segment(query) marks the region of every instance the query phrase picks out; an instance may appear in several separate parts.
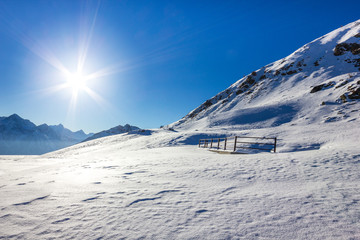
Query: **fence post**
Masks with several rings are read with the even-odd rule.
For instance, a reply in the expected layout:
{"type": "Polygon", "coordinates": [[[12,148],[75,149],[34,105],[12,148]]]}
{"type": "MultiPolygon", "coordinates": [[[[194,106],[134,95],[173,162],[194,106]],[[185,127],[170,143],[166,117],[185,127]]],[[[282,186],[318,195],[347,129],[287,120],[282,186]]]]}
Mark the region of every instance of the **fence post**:
{"type": "Polygon", "coordinates": [[[211,148],[212,148],[213,143],[213,139],[211,139],[210,149],[211,148]]]}
{"type": "Polygon", "coordinates": [[[201,145],[200,142],[201,144],[201,138],[199,141],[199,147],[198,145],[199,149],[201,145]]]}
{"type": "Polygon", "coordinates": [[[218,138],[218,142],[217,149],[219,149],[220,143],[220,138],[218,138]]]}
{"type": "Polygon", "coordinates": [[[277,138],[275,136],[274,141],[274,154],[276,152],[277,138]]]}
{"type": "Polygon", "coordinates": [[[227,138],[225,138],[224,150],[226,150],[227,140],[227,138]]]}
{"type": "Polygon", "coordinates": [[[206,146],[204,144],[204,148],[207,148],[208,144],[208,140],[205,140],[206,146]]]}
{"type": "Polygon", "coordinates": [[[234,145],[234,153],[236,150],[236,148],[237,136],[235,136],[234,145]]]}

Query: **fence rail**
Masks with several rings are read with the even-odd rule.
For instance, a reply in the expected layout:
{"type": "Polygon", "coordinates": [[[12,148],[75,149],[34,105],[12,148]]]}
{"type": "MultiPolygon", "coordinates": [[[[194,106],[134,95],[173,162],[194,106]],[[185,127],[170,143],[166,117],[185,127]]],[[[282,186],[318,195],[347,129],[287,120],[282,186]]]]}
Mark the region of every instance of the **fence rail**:
{"type": "Polygon", "coordinates": [[[269,151],[276,152],[277,138],[261,137],[236,136],[232,137],[224,138],[215,138],[201,139],[200,138],[198,148],[206,148],[226,151],[229,150],[232,152],[237,152],[238,149],[248,149],[264,151],[269,151]]]}

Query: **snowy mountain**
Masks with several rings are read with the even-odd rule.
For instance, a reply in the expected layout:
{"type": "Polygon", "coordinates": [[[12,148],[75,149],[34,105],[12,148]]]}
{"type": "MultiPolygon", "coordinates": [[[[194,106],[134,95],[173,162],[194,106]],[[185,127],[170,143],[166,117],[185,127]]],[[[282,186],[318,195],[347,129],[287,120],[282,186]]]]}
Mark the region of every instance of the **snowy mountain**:
{"type": "Polygon", "coordinates": [[[44,124],[37,126],[30,121],[22,118],[16,114],[14,114],[8,117],[0,117],[0,155],[41,154],[73,145],[92,135],[90,134],[85,134],[82,130],[75,132],[73,132],[63,127],[63,125],[49,126],[44,124]]]}
{"type": "Polygon", "coordinates": [[[169,126],[178,129],[204,129],[231,125],[240,129],[249,129],[273,127],[288,123],[301,124],[306,124],[335,121],[345,118],[351,120],[358,115],[360,91],[360,19],[336,30],[305,45],[290,55],[253,72],[234,83],[230,87],[203,103],[180,120],[169,126]],[[338,115],[338,111],[343,112],[338,115]]]}
{"type": "MultiPolygon", "coordinates": [[[[360,111],[359,90],[360,85],[358,43],[359,45],[360,20],[330,33],[306,45],[287,57],[264,67],[241,79],[191,112],[182,119],[161,129],[127,132],[80,143],[73,146],[40,156],[0,156],[0,211],[0,238],[9,239],[279,239],[359,239],[360,179],[360,111]],[[196,146],[200,138],[226,136],[230,135],[255,136],[277,136],[279,141],[277,153],[268,152],[253,154],[218,154],[196,146]]],[[[35,126],[25,119],[20,130],[27,133],[35,126]]],[[[7,123],[14,128],[18,128],[17,122],[7,123]]]]}
{"type": "Polygon", "coordinates": [[[89,137],[84,140],[83,141],[83,142],[95,139],[118,134],[127,133],[129,132],[141,130],[141,129],[135,126],[132,126],[128,124],[123,125],[125,126],[119,125],[110,129],[106,130],[96,133],[89,137]]]}

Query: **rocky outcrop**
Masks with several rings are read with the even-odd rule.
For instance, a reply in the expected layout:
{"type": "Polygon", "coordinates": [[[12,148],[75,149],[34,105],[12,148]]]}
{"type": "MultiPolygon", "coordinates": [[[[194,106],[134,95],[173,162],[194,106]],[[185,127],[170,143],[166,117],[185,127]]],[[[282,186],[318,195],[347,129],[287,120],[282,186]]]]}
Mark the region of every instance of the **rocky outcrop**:
{"type": "Polygon", "coordinates": [[[339,56],[345,54],[346,52],[350,52],[354,55],[359,55],[360,53],[360,44],[356,43],[339,43],[341,44],[337,44],[334,50],[334,54],[335,56],[339,56]]]}

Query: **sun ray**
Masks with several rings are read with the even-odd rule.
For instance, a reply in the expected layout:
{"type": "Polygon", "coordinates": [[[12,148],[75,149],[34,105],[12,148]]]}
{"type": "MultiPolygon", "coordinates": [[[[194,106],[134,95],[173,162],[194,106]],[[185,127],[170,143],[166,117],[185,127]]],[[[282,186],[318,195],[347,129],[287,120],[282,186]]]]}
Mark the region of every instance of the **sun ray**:
{"type": "Polygon", "coordinates": [[[39,95],[51,95],[55,93],[65,89],[68,88],[68,84],[66,83],[62,83],[57,85],[45,88],[35,90],[28,92],[28,94],[39,95]]]}
{"type": "Polygon", "coordinates": [[[87,76],[88,79],[93,79],[100,78],[105,76],[112,75],[116,73],[123,72],[136,68],[138,67],[135,65],[130,65],[126,66],[125,64],[119,63],[118,64],[114,64],[110,66],[103,68],[88,75],[87,76]]]}
{"type": "MultiPolygon", "coordinates": [[[[95,11],[94,15],[92,19],[91,26],[89,31],[84,33],[81,39],[82,41],[80,44],[79,50],[78,61],[77,71],[80,72],[82,72],[85,63],[92,38],[96,22],[98,14],[99,9],[100,7],[101,1],[99,0],[95,9],[95,11]]],[[[82,29],[86,29],[83,25],[82,28],[82,29]]],[[[87,19],[87,17],[84,18],[87,19]]]]}
{"type": "Polygon", "coordinates": [[[66,119],[74,119],[77,102],[78,92],[73,92],[72,96],[71,97],[70,103],[68,108],[67,115],[66,119]]]}
{"type": "Polygon", "coordinates": [[[59,59],[55,56],[51,50],[47,48],[45,43],[39,40],[33,36],[27,31],[26,32],[27,27],[25,27],[21,21],[8,11],[7,12],[5,6],[1,5],[1,13],[0,15],[1,19],[6,25],[11,37],[25,47],[30,51],[42,59],[50,65],[61,72],[65,73],[68,71],[59,59]]]}
{"type": "Polygon", "coordinates": [[[80,96],[79,92],[83,91],[101,107],[112,108],[112,106],[96,92],[86,85],[87,81],[91,79],[95,79],[116,73],[120,71],[125,71],[134,67],[134,65],[127,65],[125,68],[123,64],[117,64],[107,67],[88,75],[83,75],[85,65],[93,36],[101,5],[101,0],[98,0],[96,6],[92,5],[86,1],[85,5],[86,9],[82,20],[84,21],[80,25],[80,30],[77,62],[75,74],[64,65],[45,42],[40,40],[31,34],[21,21],[10,13],[6,11],[6,7],[1,9],[0,10],[0,19],[4,20],[5,24],[8,28],[10,34],[14,39],[31,52],[43,60],[59,72],[63,78],[63,82],[54,86],[49,87],[38,90],[32,92],[33,94],[50,95],[68,88],[72,91],[67,113],[67,118],[72,118],[76,111],[78,101],[80,96]],[[3,17],[5,15],[11,17],[3,17]]]}
{"type": "Polygon", "coordinates": [[[101,107],[104,108],[112,108],[111,104],[109,103],[103,98],[93,90],[87,87],[84,89],[87,94],[101,107]]]}

